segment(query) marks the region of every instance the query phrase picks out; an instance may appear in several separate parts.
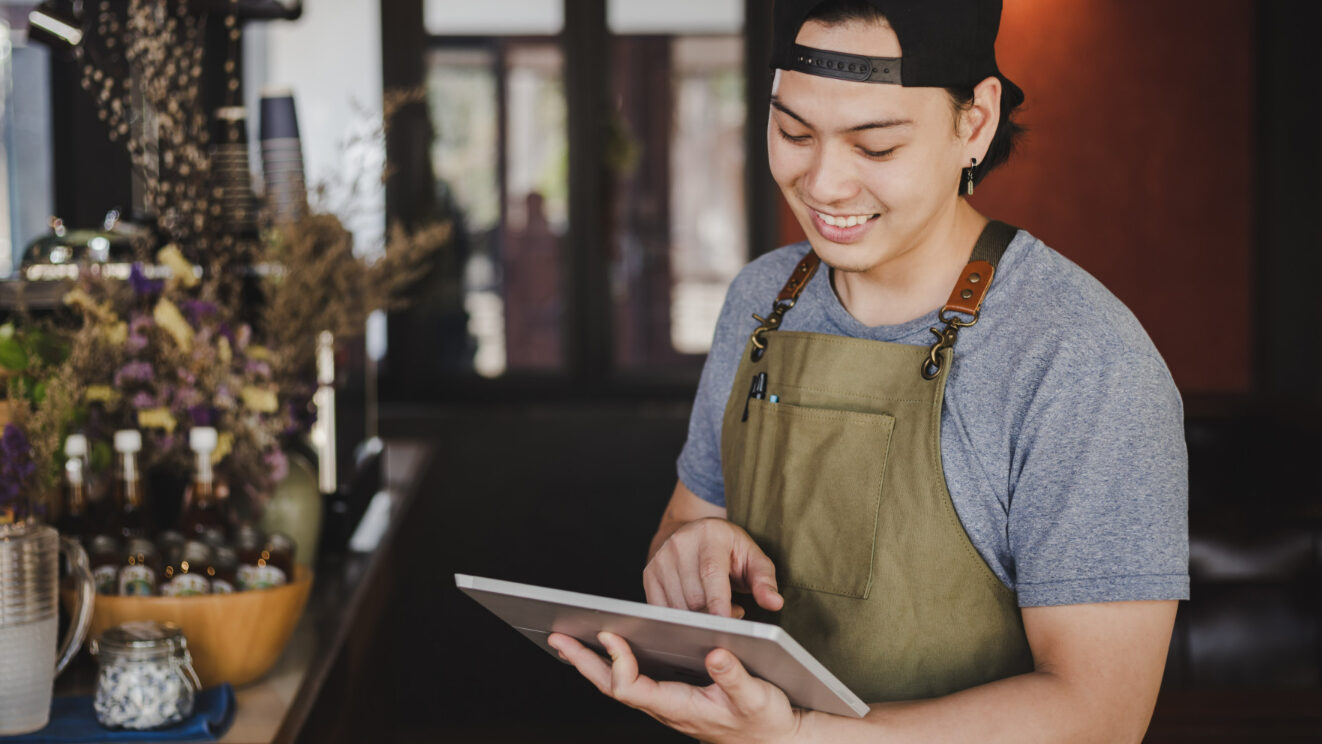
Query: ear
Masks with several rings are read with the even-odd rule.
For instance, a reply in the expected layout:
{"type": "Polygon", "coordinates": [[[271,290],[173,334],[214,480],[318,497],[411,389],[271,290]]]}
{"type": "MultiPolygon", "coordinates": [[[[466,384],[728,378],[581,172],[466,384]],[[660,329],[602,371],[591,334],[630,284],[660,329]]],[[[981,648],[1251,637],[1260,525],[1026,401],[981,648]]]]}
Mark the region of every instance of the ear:
{"type": "Polygon", "coordinates": [[[971,106],[963,113],[961,133],[965,137],[967,144],[966,158],[977,158],[980,164],[985,160],[986,153],[995,134],[1000,120],[1000,109],[1002,93],[1002,84],[997,77],[991,76],[980,82],[974,89],[974,99],[971,106]]]}

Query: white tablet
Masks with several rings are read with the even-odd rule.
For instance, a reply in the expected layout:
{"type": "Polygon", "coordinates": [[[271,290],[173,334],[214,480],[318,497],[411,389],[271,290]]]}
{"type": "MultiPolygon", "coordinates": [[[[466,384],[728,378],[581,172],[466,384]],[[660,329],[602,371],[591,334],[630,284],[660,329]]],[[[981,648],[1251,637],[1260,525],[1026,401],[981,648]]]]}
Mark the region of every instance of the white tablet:
{"type": "Polygon", "coordinates": [[[455,579],[459,588],[553,656],[559,655],[546,641],[551,632],[562,633],[605,655],[595,635],[603,630],[627,639],[638,659],[640,672],[654,679],[680,681],[700,685],[712,684],[705,668],[705,656],[717,646],[733,652],[750,673],[781,688],[794,706],[858,718],[867,713],[869,707],[778,626],[762,623],[499,580],[456,574],[455,579]]]}

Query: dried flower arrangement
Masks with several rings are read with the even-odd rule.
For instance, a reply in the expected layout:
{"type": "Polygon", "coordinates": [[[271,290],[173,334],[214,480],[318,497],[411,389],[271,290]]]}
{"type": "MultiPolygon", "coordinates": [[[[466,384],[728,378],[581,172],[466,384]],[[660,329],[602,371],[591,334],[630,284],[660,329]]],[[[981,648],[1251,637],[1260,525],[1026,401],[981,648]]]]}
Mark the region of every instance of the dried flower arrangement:
{"type": "MultiPolygon", "coordinates": [[[[102,6],[98,29],[74,53],[85,63],[83,79],[114,139],[126,143],[162,235],[172,242],[152,255],[140,245],[141,261],[169,269],[169,279],[153,279],[137,264],[126,283],[86,266],[65,298],[63,323],[20,321],[19,326],[0,326],[0,372],[7,398],[0,402],[0,483],[0,522],[44,512],[58,482],[64,437],[75,429],[89,435],[93,471],[110,466],[110,435],[119,428],[138,428],[144,433],[143,466],[184,473],[190,465],[187,428],[214,425],[222,440],[213,457],[218,475],[230,485],[231,509],[253,518],[287,469],[281,441],[310,428],[316,334],[326,330],[343,337],[361,335],[369,312],[404,306],[407,292],[449,242],[450,224],[443,222],[412,231],[393,225],[383,245],[366,258],[355,255],[353,237],[332,210],[315,208],[300,220],[268,230],[258,241],[221,230],[207,195],[209,171],[206,121],[197,104],[202,61],[199,20],[178,3],[161,0],[131,0],[124,6],[102,6]]],[[[383,142],[390,117],[422,92],[386,93],[382,117],[369,137],[383,142]]],[[[233,13],[212,16],[233,30],[233,13]]],[[[224,72],[234,73],[232,48],[224,72]]]]}

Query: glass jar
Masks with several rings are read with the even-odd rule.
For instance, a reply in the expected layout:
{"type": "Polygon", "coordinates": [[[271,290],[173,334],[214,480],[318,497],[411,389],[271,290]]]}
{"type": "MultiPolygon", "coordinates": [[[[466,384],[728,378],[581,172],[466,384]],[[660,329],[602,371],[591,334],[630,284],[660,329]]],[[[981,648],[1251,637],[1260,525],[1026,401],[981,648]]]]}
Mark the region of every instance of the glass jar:
{"type": "Polygon", "coordinates": [[[141,730],[158,728],[179,722],[193,713],[195,695],[201,688],[182,630],[176,624],[151,621],[134,621],[110,628],[90,644],[91,653],[98,659],[98,673],[94,704],[97,720],[108,728],[141,730]]]}

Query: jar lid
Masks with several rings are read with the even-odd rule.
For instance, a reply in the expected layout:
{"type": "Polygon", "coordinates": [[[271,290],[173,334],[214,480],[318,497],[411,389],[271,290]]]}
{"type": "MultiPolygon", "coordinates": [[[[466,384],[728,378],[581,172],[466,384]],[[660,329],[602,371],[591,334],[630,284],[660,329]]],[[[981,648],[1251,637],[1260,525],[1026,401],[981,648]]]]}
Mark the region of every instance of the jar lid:
{"type": "Polygon", "coordinates": [[[109,628],[90,644],[90,650],[94,655],[103,651],[115,654],[144,655],[152,655],[186,649],[187,645],[182,629],[174,623],[151,621],[131,621],[109,628]]]}

